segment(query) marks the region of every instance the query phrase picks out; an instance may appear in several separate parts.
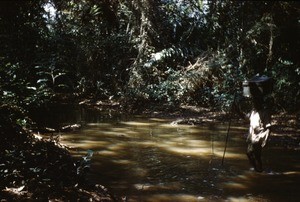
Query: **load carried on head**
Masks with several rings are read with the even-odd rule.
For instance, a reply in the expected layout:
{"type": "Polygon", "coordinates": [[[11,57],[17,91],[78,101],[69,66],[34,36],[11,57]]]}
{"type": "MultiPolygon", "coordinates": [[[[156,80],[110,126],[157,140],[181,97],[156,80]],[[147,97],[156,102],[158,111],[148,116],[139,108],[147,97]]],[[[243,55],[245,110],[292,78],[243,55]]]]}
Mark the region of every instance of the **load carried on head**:
{"type": "Polygon", "coordinates": [[[246,97],[253,97],[264,96],[270,93],[272,93],[271,92],[273,88],[273,81],[270,77],[263,75],[261,76],[257,75],[255,76],[249,80],[244,81],[243,84],[243,95],[246,97]]]}

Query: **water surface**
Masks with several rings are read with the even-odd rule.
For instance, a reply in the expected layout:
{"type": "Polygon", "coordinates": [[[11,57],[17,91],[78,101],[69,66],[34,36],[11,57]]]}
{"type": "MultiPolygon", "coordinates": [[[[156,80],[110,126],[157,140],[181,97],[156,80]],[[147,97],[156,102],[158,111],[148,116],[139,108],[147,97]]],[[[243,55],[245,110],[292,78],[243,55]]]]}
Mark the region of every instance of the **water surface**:
{"type": "Polygon", "coordinates": [[[245,141],[246,125],[240,125],[233,123],[229,135],[228,145],[223,166],[221,165],[227,129],[227,124],[208,124],[200,126],[182,125],[176,125],[170,124],[176,119],[162,118],[152,118],[140,116],[127,116],[116,114],[111,112],[101,113],[95,110],[88,110],[83,108],[62,106],[40,113],[36,116],[40,123],[53,127],[60,127],[67,124],[81,123],[85,126],[81,130],[69,133],[61,133],[62,142],[68,145],[73,155],[80,158],[86,154],[88,150],[93,150],[94,154],[91,165],[91,171],[87,177],[93,182],[106,186],[113,194],[128,201],[184,201],[278,201],[298,201],[300,194],[300,150],[287,149],[285,145],[271,140],[263,151],[263,162],[265,171],[261,173],[251,172],[245,153],[246,148],[245,141]]]}
{"type": "Polygon", "coordinates": [[[110,119],[87,123],[83,129],[74,133],[62,134],[63,142],[70,146],[74,156],[82,156],[90,149],[94,151],[89,177],[93,182],[105,185],[113,193],[119,197],[125,198],[129,201],[250,201],[296,201],[300,195],[299,190],[300,180],[300,166],[299,151],[284,150],[284,147],[271,145],[264,150],[263,158],[265,169],[265,173],[256,173],[250,170],[245,153],[246,148],[244,135],[247,131],[247,127],[233,125],[230,131],[228,145],[223,166],[221,165],[227,128],[227,124],[211,124],[202,126],[176,125],[171,124],[174,119],[164,119],[141,117],[110,119]]]}

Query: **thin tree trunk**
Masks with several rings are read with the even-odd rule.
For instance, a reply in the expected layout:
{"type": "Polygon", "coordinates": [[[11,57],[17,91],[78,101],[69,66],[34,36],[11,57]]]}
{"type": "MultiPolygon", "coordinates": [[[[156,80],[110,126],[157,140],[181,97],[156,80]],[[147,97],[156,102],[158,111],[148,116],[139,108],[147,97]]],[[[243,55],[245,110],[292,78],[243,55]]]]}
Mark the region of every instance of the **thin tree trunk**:
{"type": "Polygon", "coordinates": [[[133,2],[134,6],[140,13],[140,25],[139,33],[140,43],[138,47],[138,53],[136,57],[134,62],[131,67],[131,73],[129,83],[129,87],[133,88],[137,88],[143,85],[144,82],[142,76],[142,64],[144,60],[147,55],[147,51],[149,46],[149,41],[148,34],[149,26],[151,26],[151,23],[148,16],[149,15],[150,5],[151,5],[149,1],[150,0],[137,0],[133,2]]]}

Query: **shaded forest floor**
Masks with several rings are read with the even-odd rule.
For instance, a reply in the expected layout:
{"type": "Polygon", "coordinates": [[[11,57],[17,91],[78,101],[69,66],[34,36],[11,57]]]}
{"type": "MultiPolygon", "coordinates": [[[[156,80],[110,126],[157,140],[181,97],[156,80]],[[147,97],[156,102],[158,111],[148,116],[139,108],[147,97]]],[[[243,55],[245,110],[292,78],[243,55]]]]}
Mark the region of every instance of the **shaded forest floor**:
{"type": "MultiPolygon", "coordinates": [[[[60,201],[64,201],[69,200],[74,201],[78,200],[85,201],[118,201],[106,188],[101,185],[91,184],[85,180],[85,172],[88,168],[84,161],[79,159],[75,160],[64,146],[60,144],[58,140],[53,137],[49,139],[44,139],[19,127],[18,134],[4,134],[7,136],[6,141],[1,141],[0,150],[1,159],[0,164],[0,197],[1,201],[23,201],[33,199],[37,200],[60,201]]],[[[217,122],[222,123],[228,122],[229,116],[227,112],[214,111],[207,109],[194,106],[182,106],[175,108],[159,105],[146,105],[151,107],[140,106],[133,110],[133,108],[124,110],[117,102],[103,101],[91,102],[85,99],[80,104],[96,109],[100,111],[105,110],[121,111],[122,113],[141,114],[145,116],[170,118],[175,119],[171,124],[192,124],[196,125],[213,123],[217,122]]],[[[299,134],[300,118],[299,114],[294,114],[280,113],[272,116],[273,120],[273,131],[272,140],[279,144],[284,145],[289,149],[300,150],[300,138],[299,134]]],[[[232,121],[236,123],[242,123],[246,125],[246,121],[240,119],[236,116],[232,116],[232,121]]],[[[5,131],[1,131],[3,136],[5,131]]]]}

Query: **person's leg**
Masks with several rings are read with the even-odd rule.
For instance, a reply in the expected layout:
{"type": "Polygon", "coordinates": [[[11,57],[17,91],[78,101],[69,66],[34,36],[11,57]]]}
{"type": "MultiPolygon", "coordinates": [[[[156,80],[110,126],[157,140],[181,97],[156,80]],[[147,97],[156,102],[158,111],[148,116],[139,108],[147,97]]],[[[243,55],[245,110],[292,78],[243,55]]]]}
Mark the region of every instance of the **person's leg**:
{"type": "Polygon", "coordinates": [[[248,143],[247,151],[247,155],[250,163],[254,168],[256,171],[256,164],[254,152],[254,148],[252,143],[248,143]]]}
{"type": "Polygon", "coordinates": [[[260,144],[255,144],[254,146],[253,144],[254,152],[254,157],[256,162],[255,165],[256,165],[255,169],[257,172],[261,172],[263,171],[262,166],[262,162],[261,158],[262,148],[260,144]]]}

